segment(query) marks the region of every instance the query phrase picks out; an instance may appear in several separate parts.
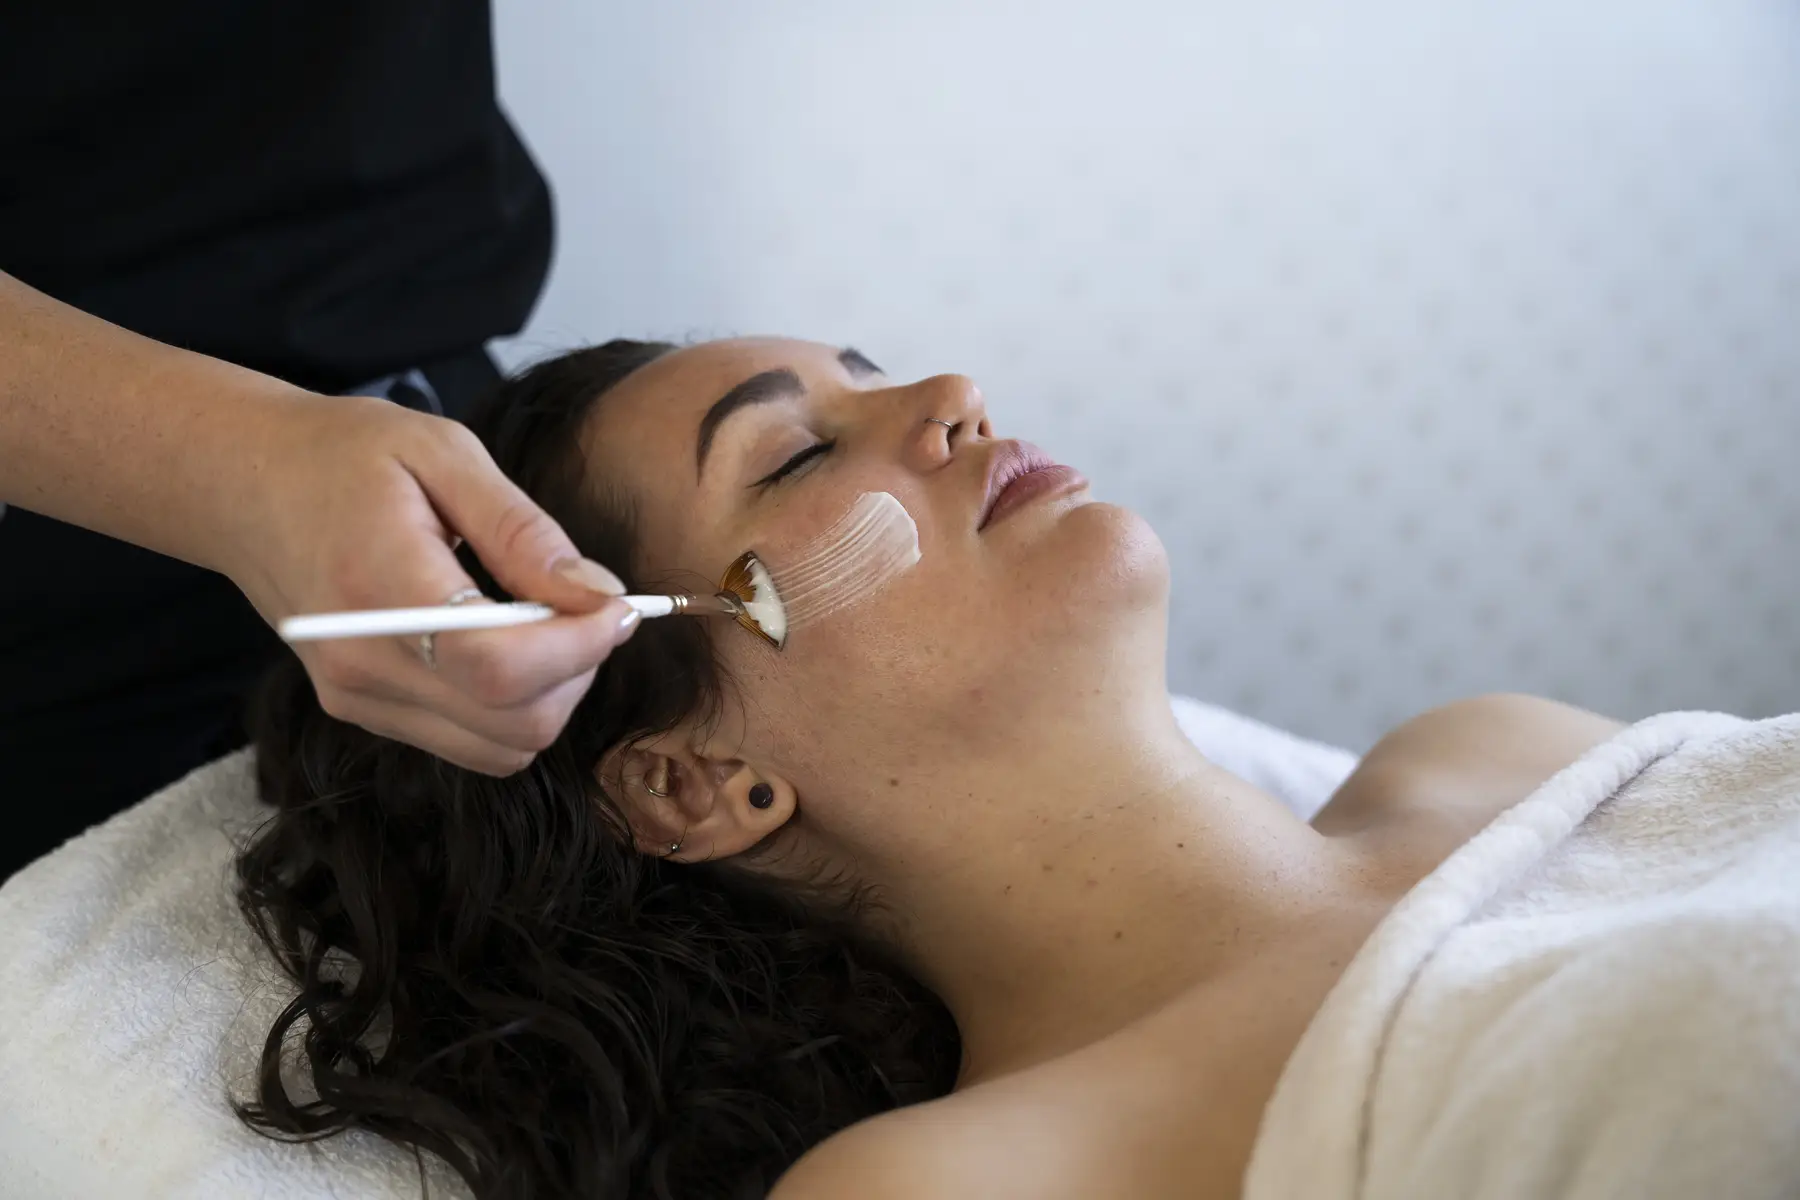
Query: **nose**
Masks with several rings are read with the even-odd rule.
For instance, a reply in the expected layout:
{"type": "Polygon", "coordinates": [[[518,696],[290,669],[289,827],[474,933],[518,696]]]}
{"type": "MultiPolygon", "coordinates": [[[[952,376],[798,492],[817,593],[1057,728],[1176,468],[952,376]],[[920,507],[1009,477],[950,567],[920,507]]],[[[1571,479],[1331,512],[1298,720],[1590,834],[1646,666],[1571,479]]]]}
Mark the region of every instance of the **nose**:
{"type": "Polygon", "coordinates": [[[945,464],[966,444],[993,436],[981,391],[967,376],[950,374],[930,377],[909,386],[906,408],[911,414],[914,426],[907,438],[908,455],[917,469],[930,470],[945,464]]]}

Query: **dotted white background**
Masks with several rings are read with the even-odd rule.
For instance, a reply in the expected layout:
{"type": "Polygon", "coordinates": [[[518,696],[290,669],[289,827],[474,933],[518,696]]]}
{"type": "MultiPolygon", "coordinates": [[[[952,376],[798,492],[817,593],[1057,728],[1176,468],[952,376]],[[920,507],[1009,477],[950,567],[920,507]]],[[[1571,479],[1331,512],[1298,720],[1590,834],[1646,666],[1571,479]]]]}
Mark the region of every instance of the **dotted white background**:
{"type": "Polygon", "coordinates": [[[1171,686],[1307,735],[1361,749],[1409,714],[1492,688],[1531,690],[1629,719],[1670,708],[1711,707],[1753,716],[1800,708],[1800,5],[1750,0],[1324,4],[922,0],[882,5],[780,0],[595,5],[586,0],[500,0],[496,18],[502,96],[558,190],[560,247],[549,291],[525,335],[498,348],[509,363],[612,335],[681,337],[770,332],[858,345],[898,377],[961,370],[981,383],[1001,432],[1036,440],[1156,525],[1172,560],[1171,686]]]}

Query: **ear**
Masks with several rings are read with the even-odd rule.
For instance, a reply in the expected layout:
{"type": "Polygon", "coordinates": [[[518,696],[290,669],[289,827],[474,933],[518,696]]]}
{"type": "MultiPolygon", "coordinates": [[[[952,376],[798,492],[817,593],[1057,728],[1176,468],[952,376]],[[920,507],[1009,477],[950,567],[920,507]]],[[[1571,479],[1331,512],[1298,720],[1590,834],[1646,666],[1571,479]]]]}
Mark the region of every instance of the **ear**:
{"type": "Polygon", "coordinates": [[[798,805],[795,790],[787,780],[757,769],[741,759],[708,757],[706,745],[695,745],[697,731],[685,726],[609,752],[595,767],[596,781],[616,800],[629,821],[636,846],[644,854],[689,863],[712,861],[739,854],[764,840],[791,819],[798,805]],[[768,799],[766,806],[757,808],[754,798],[768,799]]]}

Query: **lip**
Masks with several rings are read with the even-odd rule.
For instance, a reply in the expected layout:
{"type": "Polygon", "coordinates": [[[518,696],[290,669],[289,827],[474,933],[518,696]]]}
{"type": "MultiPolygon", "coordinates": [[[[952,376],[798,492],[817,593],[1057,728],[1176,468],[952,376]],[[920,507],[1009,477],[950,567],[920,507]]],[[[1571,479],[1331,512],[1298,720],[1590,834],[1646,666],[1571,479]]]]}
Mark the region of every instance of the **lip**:
{"type": "Polygon", "coordinates": [[[1035,499],[1086,485],[1088,481],[1073,468],[1057,463],[1038,447],[1023,441],[1012,441],[999,444],[989,463],[986,492],[977,526],[978,531],[1035,499]]]}

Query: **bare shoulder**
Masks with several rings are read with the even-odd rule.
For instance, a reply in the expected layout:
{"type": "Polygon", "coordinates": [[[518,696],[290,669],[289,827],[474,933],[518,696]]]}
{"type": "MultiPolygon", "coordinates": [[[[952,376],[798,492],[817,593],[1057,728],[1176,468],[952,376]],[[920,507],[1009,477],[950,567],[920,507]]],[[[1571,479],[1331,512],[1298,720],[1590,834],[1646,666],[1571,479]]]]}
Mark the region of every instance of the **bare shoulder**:
{"type": "Polygon", "coordinates": [[[997,1188],[992,1165],[975,1132],[984,1124],[982,1106],[960,1095],[890,1112],[845,1129],[809,1151],[780,1179],[769,1200],[834,1200],[852,1195],[867,1200],[947,1200],[972,1195],[1011,1195],[1017,1180],[1007,1180],[997,1188]]]}
{"type": "Polygon", "coordinates": [[[1523,765],[1533,770],[1549,767],[1553,772],[1626,727],[1622,723],[1568,704],[1526,694],[1494,693],[1453,702],[1418,715],[1387,734],[1368,755],[1414,764],[1469,765],[1523,765]]]}
{"type": "Polygon", "coordinates": [[[911,1109],[903,1109],[861,1122],[816,1145],[783,1175],[770,1195],[770,1200],[820,1200],[848,1196],[866,1197],[870,1200],[915,1200],[947,1194],[938,1185],[933,1154],[911,1109]]]}
{"type": "Polygon", "coordinates": [[[1625,728],[1622,723],[1571,705],[1523,694],[1496,693],[1453,702],[1423,713],[1392,730],[1378,742],[1314,822],[1324,832],[1348,830],[1400,809],[1429,807],[1445,818],[1485,821],[1520,800],[1580,756],[1625,728]]]}
{"type": "Polygon", "coordinates": [[[1310,1014],[1285,1022],[1281,1004],[1267,1002],[1268,987],[1222,989],[1219,998],[1202,991],[1089,1046],[1047,1062],[982,1082],[936,1101],[884,1114],[843,1131],[803,1156],[772,1192],[772,1200],[824,1200],[852,1196],[874,1200],[1090,1200],[1097,1196],[1130,1196],[1146,1200],[1226,1200],[1236,1196],[1262,1107],[1288,1051],[1310,1014]]]}
{"type": "Polygon", "coordinates": [[[770,1200],[832,1200],[853,1196],[863,1200],[959,1200],[976,1195],[988,1200],[1087,1200],[1096,1195],[1121,1194],[1116,1185],[1129,1173],[1120,1172],[1116,1152],[1126,1139],[1109,1123],[1084,1110],[1084,1090],[1071,1085],[1092,1073],[1066,1059],[1049,1069],[1035,1068],[927,1103],[890,1112],[848,1128],[812,1149],[780,1180],[770,1200]]]}

